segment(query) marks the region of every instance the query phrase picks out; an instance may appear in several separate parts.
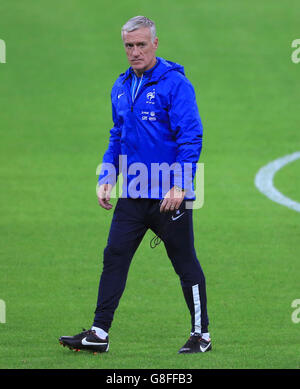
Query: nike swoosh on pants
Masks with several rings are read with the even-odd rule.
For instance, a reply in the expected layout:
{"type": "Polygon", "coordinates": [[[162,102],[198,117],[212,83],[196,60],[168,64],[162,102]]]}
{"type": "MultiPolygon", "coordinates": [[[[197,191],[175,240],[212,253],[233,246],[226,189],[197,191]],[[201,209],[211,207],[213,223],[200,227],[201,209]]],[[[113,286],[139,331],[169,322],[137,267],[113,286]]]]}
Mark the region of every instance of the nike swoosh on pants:
{"type": "Polygon", "coordinates": [[[176,216],[177,217],[172,216],[172,220],[174,221],[180,218],[185,212],[181,213],[180,215],[176,216]]]}

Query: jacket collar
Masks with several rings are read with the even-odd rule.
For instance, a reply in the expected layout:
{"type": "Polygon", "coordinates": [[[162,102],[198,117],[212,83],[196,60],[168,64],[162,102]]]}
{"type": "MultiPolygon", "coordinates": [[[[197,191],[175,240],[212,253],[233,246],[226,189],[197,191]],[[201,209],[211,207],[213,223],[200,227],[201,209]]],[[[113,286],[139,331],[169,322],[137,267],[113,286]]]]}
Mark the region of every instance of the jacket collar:
{"type": "MultiPolygon", "coordinates": [[[[170,71],[177,71],[185,75],[184,68],[182,65],[169,61],[166,60],[160,57],[157,57],[157,64],[151,69],[144,73],[147,77],[147,82],[155,83],[159,81],[164,75],[170,71]]],[[[120,75],[123,79],[123,84],[130,78],[132,77],[133,71],[132,67],[131,67],[126,70],[126,72],[120,75]]]]}

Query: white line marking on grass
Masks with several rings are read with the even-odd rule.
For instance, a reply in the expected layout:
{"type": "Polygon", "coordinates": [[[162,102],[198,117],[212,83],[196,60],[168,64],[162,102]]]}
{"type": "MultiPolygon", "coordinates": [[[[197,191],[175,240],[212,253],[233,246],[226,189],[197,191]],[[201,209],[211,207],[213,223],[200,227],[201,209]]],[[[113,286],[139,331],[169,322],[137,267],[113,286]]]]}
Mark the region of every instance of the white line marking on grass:
{"type": "Polygon", "coordinates": [[[255,180],[255,184],[258,189],[271,200],[285,206],[298,212],[300,212],[300,203],[292,200],[285,196],[274,187],[273,180],[276,173],[279,170],[284,166],[300,158],[300,151],[294,153],[277,159],[269,163],[260,169],[256,175],[255,180]]]}
{"type": "Polygon", "coordinates": [[[0,300],[0,323],[6,323],[6,305],[4,300],[0,300]]]}

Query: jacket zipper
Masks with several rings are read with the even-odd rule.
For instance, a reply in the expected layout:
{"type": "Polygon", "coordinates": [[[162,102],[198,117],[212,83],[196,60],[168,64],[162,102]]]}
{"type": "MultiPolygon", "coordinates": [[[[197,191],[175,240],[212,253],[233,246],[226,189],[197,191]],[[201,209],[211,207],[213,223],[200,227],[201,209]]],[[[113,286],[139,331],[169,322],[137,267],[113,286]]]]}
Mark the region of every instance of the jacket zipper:
{"type": "Polygon", "coordinates": [[[136,96],[133,102],[132,103],[132,98],[131,101],[131,112],[133,112],[134,105],[136,101],[141,94],[146,88],[147,87],[151,85],[157,84],[157,82],[150,82],[148,83],[143,85],[136,96]]]}

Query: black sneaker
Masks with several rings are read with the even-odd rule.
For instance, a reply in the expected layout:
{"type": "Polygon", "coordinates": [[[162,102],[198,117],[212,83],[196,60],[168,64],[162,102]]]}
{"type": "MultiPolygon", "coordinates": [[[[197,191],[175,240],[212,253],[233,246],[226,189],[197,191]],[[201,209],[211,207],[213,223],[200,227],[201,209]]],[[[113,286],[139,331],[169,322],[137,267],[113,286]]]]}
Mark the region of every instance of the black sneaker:
{"type": "Polygon", "coordinates": [[[74,336],[63,336],[59,338],[59,343],[72,349],[76,351],[84,350],[88,350],[97,353],[107,352],[109,348],[109,341],[108,336],[104,339],[99,338],[94,330],[86,330],[84,328],[82,332],[74,336]]]}
{"type": "Polygon", "coordinates": [[[183,347],[177,352],[180,353],[191,353],[206,352],[211,350],[212,349],[211,340],[206,340],[202,338],[201,334],[195,333],[194,334],[190,336],[190,337],[183,347]]]}

